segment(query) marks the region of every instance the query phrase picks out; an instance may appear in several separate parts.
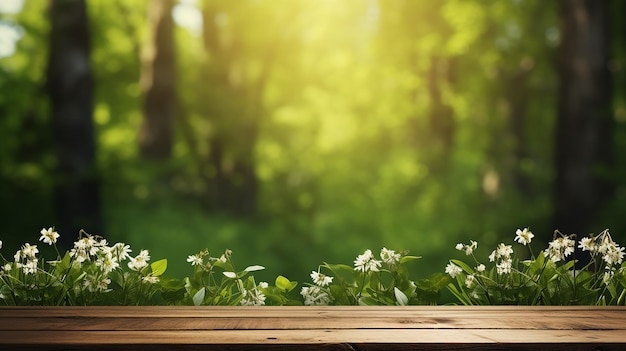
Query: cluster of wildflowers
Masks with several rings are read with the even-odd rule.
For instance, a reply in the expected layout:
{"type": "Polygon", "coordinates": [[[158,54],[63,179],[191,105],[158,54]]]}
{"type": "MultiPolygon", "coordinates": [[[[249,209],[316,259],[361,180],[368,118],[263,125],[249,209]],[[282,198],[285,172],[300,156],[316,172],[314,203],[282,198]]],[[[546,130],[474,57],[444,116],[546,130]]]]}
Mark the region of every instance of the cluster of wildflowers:
{"type": "Polygon", "coordinates": [[[148,262],[150,258],[148,251],[142,250],[138,256],[130,257],[131,248],[122,242],[109,246],[105,239],[90,235],[81,230],[79,238],[70,250],[62,256],[56,246],[60,235],[54,227],[41,229],[39,241],[53,247],[57,254],[56,260],[46,261],[37,257],[39,250],[36,245],[25,244],[15,253],[13,262],[9,262],[2,256],[4,262],[0,276],[0,287],[4,293],[0,297],[3,304],[11,305],[32,304],[62,304],[125,303],[130,298],[136,302],[152,295],[157,289],[138,289],[132,285],[140,282],[155,284],[159,282],[159,276],[165,269],[166,264],[163,259],[156,265],[160,268],[156,272],[148,262]],[[130,271],[125,271],[121,265],[124,260],[129,260],[128,267],[130,271]],[[113,281],[117,292],[108,294],[114,290],[111,286],[113,281]],[[130,294],[137,295],[131,298],[130,294]]]}
{"type": "Polygon", "coordinates": [[[265,291],[272,290],[267,282],[255,283],[254,277],[248,273],[265,269],[263,266],[255,265],[246,267],[243,271],[236,272],[232,260],[232,250],[227,250],[218,257],[211,257],[206,249],[197,254],[189,255],[187,260],[194,269],[194,275],[184,279],[185,299],[196,305],[234,305],[257,306],[265,305],[267,297],[265,291]]]}
{"type": "Polygon", "coordinates": [[[354,262],[354,269],[357,271],[366,272],[370,271],[377,272],[381,266],[381,260],[376,260],[371,250],[367,249],[363,254],[357,256],[354,262]]]}
{"type": "MultiPolygon", "coordinates": [[[[474,255],[474,251],[478,248],[478,243],[471,239],[469,244],[459,243],[455,246],[456,249],[465,253],[466,256],[472,256],[476,262],[478,262],[474,255]]],[[[458,265],[451,261],[450,260],[445,269],[445,273],[449,275],[454,279],[459,275],[463,273],[463,269],[458,265]]],[[[470,273],[465,276],[465,285],[469,288],[476,282],[476,278],[475,274],[470,273]]],[[[478,272],[483,272],[485,268],[484,264],[481,263],[476,266],[475,271],[478,272]]]]}
{"type": "Polygon", "coordinates": [[[329,290],[327,287],[332,283],[333,277],[329,276],[318,271],[312,271],[310,275],[312,280],[315,285],[303,286],[300,293],[304,300],[304,305],[329,305],[333,300],[329,290]]]}
{"type": "Polygon", "coordinates": [[[554,262],[558,262],[563,260],[567,257],[573,254],[575,250],[576,241],[569,236],[559,236],[549,243],[548,247],[545,251],[545,256],[554,262]]]}
{"type": "Polygon", "coordinates": [[[62,256],[56,246],[60,235],[53,227],[41,229],[39,241],[54,248],[57,255],[55,260],[44,260],[45,247],[24,243],[9,261],[0,253],[0,305],[85,305],[89,304],[132,305],[144,304],[229,305],[258,306],[267,305],[397,305],[437,303],[442,289],[447,286],[460,303],[492,305],[505,304],[535,305],[571,304],[626,305],[626,250],[613,240],[608,230],[584,237],[577,242],[575,235],[564,235],[556,230],[552,241],[535,257],[531,245],[535,236],[528,228],[515,230],[514,242],[531,255],[529,259],[517,258],[514,246],[500,242],[488,256],[488,263],[477,258],[478,241],[459,243],[454,247],[474,261],[469,263],[452,258],[445,267],[445,273],[436,273],[424,279],[411,280],[407,264],[420,258],[407,252],[382,248],[377,256],[369,248],[354,258],[352,265],[324,263],[310,273],[311,282],[296,290],[298,283],[279,275],[272,286],[266,282],[256,283],[253,272],[263,270],[264,266],[252,265],[240,271],[235,269],[230,249],[213,258],[206,249],[186,258],[193,269],[193,275],[182,279],[162,277],[168,265],[166,260],[151,262],[150,252],[142,249],[134,256],[129,245],[118,243],[111,245],[103,238],[82,232],[71,249],[62,256]],[[584,264],[576,260],[576,248],[590,258],[584,264]]]}
{"type": "Polygon", "coordinates": [[[37,245],[30,245],[29,243],[25,243],[14,255],[15,267],[22,270],[25,275],[35,274],[38,268],[38,263],[39,261],[37,257],[38,250],[37,245]]]}
{"type": "Polygon", "coordinates": [[[589,251],[594,258],[600,256],[606,265],[607,269],[612,268],[616,265],[622,264],[625,253],[625,248],[620,246],[613,241],[608,230],[606,230],[597,236],[585,237],[581,239],[578,247],[585,251],[589,251]]]}
{"type": "Polygon", "coordinates": [[[441,274],[418,281],[410,280],[407,264],[420,258],[416,256],[409,256],[407,252],[382,248],[377,258],[369,248],[358,255],[351,266],[340,264],[333,264],[325,263],[319,266],[317,271],[312,271],[310,275],[313,283],[301,288],[300,293],[304,300],[304,305],[397,305],[434,303],[438,297],[438,293],[448,280],[441,278],[441,274]],[[324,274],[322,270],[329,272],[324,274]]]}
{"type": "Polygon", "coordinates": [[[266,282],[260,282],[259,284],[251,289],[247,289],[244,287],[241,288],[242,297],[239,304],[246,306],[260,306],[265,305],[266,297],[264,293],[263,294],[263,289],[267,289],[270,285],[266,282]]]}
{"type": "Polygon", "coordinates": [[[476,242],[472,241],[468,244],[457,244],[456,249],[472,256],[477,265],[473,268],[468,264],[459,260],[450,260],[444,271],[453,279],[453,283],[448,286],[449,290],[464,304],[597,304],[616,303],[623,304],[626,293],[626,268],[622,264],[625,253],[623,248],[613,241],[607,229],[597,236],[584,237],[578,243],[578,248],[590,252],[592,260],[582,269],[575,267],[576,259],[567,260],[575,255],[576,240],[574,235],[564,235],[556,230],[553,240],[548,243],[548,247],[535,256],[530,245],[535,235],[527,228],[516,230],[514,241],[521,245],[526,246],[530,253],[530,259],[522,260],[517,259],[512,246],[501,243],[491,253],[488,258],[493,265],[489,270],[475,258],[473,253],[477,246],[476,242]]]}

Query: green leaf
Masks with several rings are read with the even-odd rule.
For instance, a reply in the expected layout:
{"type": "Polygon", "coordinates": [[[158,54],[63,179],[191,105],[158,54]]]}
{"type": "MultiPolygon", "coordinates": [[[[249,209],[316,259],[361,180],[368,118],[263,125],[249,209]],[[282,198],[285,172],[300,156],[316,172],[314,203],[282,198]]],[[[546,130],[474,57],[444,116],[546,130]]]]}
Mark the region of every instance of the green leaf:
{"type": "Polygon", "coordinates": [[[252,265],[254,266],[249,266],[244,269],[244,271],[249,272],[264,270],[265,268],[265,267],[258,265],[252,265]]]}
{"type": "Polygon", "coordinates": [[[237,278],[237,274],[233,272],[223,272],[223,275],[229,278],[233,279],[237,278]]]}
{"type": "Polygon", "coordinates": [[[285,277],[281,275],[280,275],[276,278],[275,282],[275,286],[281,290],[284,291],[289,292],[292,290],[296,287],[298,283],[296,282],[292,282],[288,279],[285,277]]]}
{"type": "Polygon", "coordinates": [[[474,269],[473,269],[468,265],[464,262],[460,260],[454,259],[452,259],[451,262],[455,264],[461,268],[467,273],[471,273],[470,274],[474,273],[474,269]]]}
{"type": "Polygon", "coordinates": [[[167,267],[167,259],[163,259],[156,261],[151,264],[152,274],[154,276],[159,276],[161,275],[166,271],[167,267]]]}
{"type": "Polygon", "coordinates": [[[202,303],[204,299],[205,295],[205,288],[201,288],[193,297],[193,302],[195,306],[200,306],[202,303]]]}
{"type": "Polygon", "coordinates": [[[394,287],[394,292],[396,300],[399,305],[404,306],[408,305],[408,299],[406,295],[400,290],[396,287],[394,287]]]}
{"type": "Polygon", "coordinates": [[[400,263],[400,264],[404,264],[404,263],[416,260],[418,260],[422,258],[421,256],[412,256],[408,255],[410,256],[405,256],[401,258],[400,263]]]}

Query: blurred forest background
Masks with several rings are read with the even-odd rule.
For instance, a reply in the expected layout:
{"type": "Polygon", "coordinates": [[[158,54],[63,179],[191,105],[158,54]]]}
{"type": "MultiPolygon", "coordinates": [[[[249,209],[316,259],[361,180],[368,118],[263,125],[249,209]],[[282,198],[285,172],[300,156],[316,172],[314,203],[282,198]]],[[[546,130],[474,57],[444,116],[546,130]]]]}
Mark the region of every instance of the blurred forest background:
{"type": "Polygon", "coordinates": [[[587,234],[609,228],[617,241],[625,245],[626,217],[626,1],[616,0],[314,0],[0,0],[0,237],[6,258],[23,242],[36,242],[40,228],[54,225],[70,246],[80,230],[150,250],[153,258],[168,258],[170,274],[190,274],[186,257],[206,247],[215,255],[230,247],[236,264],[264,264],[268,272],[304,282],[321,261],[349,263],[367,248],[407,249],[425,259],[416,264],[426,273],[442,271],[457,242],[477,240],[484,258],[499,241],[511,242],[516,229],[528,226],[544,244],[556,228],[567,234],[587,234]]]}

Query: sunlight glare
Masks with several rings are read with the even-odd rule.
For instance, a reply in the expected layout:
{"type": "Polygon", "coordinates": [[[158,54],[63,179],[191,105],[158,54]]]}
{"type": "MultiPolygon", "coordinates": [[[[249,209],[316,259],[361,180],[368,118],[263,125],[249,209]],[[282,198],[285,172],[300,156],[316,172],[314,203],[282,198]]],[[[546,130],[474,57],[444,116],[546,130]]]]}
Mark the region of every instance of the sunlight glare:
{"type": "Polygon", "coordinates": [[[6,57],[12,56],[16,50],[16,44],[18,40],[22,37],[23,33],[22,28],[14,24],[9,23],[0,21],[0,59],[6,57]]]}
{"type": "Polygon", "coordinates": [[[21,11],[24,4],[24,0],[3,0],[1,1],[0,2],[0,13],[11,14],[16,14],[20,12],[21,11]]]}
{"type": "Polygon", "coordinates": [[[174,7],[172,11],[172,15],[174,20],[176,24],[184,28],[189,31],[189,33],[195,36],[199,36],[202,32],[203,21],[202,14],[197,5],[197,1],[189,0],[185,0],[187,1],[182,1],[174,7]]]}

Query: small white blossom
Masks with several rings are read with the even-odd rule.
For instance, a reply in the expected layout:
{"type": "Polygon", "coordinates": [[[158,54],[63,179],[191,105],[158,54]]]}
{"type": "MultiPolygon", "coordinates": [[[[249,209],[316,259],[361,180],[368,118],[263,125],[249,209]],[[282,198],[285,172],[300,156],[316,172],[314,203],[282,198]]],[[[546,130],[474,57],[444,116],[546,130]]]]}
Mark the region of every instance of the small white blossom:
{"type": "Polygon", "coordinates": [[[534,234],[527,228],[522,229],[524,230],[517,229],[516,234],[515,241],[523,245],[527,245],[531,243],[531,241],[534,236],[534,234]]]}
{"type": "Polygon", "coordinates": [[[130,258],[130,252],[132,252],[129,245],[127,245],[123,243],[117,243],[111,247],[110,250],[112,254],[114,259],[118,262],[120,262],[130,258]]]}
{"type": "Polygon", "coordinates": [[[250,290],[243,290],[242,294],[243,298],[241,299],[240,304],[246,306],[258,306],[265,305],[265,301],[266,297],[258,288],[254,288],[250,290]]]}
{"type": "Polygon", "coordinates": [[[270,285],[266,282],[260,282],[259,285],[260,288],[267,289],[269,286],[270,285]]]}
{"type": "Polygon", "coordinates": [[[502,258],[506,259],[510,257],[510,256],[513,252],[512,246],[510,245],[505,245],[502,243],[500,243],[496,250],[496,257],[498,258],[502,258]]]}
{"type": "Polygon", "coordinates": [[[471,288],[475,281],[475,276],[471,274],[469,276],[468,274],[465,280],[465,284],[467,288],[471,288]]]}
{"type": "Polygon", "coordinates": [[[31,246],[29,243],[25,243],[23,247],[22,245],[21,252],[21,254],[22,258],[36,258],[36,254],[40,252],[39,251],[36,244],[31,246]]]}
{"type": "Polygon", "coordinates": [[[476,267],[476,271],[480,272],[484,272],[486,268],[484,264],[480,264],[476,267]]]}
{"type": "Polygon", "coordinates": [[[315,305],[319,305],[323,306],[327,305],[332,301],[332,297],[324,290],[318,286],[313,286],[309,287],[303,287],[300,293],[304,299],[304,304],[308,306],[315,305]]]}
{"type": "Polygon", "coordinates": [[[108,250],[102,252],[95,261],[95,265],[101,268],[102,272],[106,275],[114,270],[119,267],[118,261],[114,259],[113,254],[108,250]]]}
{"type": "Polygon", "coordinates": [[[591,238],[587,237],[583,237],[579,242],[579,244],[578,248],[582,249],[583,251],[596,252],[597,250],[597,246],[595,245],[595,241],[591,238]]]}
{"type": "Polygon", "coordinates": [[[509,259],[505,259],[496,264],[496,266],[497,274],[501,275],[503,274],[507,274],[511,273],[512,267],[512,261],[509,259]]]}
{"type": "Polygon", "coordinates": [[[40,234],[41,232],[41,236],[39,240],[47,244],[52,245],[56,243],[60,235],[55,231],[53,227],[49,227],[51,228],[45,229],[46,228],[41,229],[40,234]]]}
{"type": "Polygon", "coordinates": [[[477,247],[477,242],[473,240],[470,240],[470,244],[469,245],[460,243],[456,245],[456,247],[455,248],[460,251],[464,251],[466,255],[470,256],[477,247]]]}
{"type": "Polygon", "coordinates": [[[358,255],[354,263],[354,270],[363,272],[374,271],[380,271],[378,269],[381,265],[381,261],[375,259],[371,251],[372,250],[367,249],[362,255],[358,255]]]}
{"type": "Polygon", "coordinates": [[[149,252],[146,250],[141,250],[139,255],[134,258],[131,257],[128,266],[131,270],[139,271],[147,266],[148,266],[148,262],[150,259],[149,252]]]}
{"type": "Polygon", "coordinates": [[[187,262],[190,262],[192,266],[199,265],[203,265],[203,258],[199,255],[191,255],[187,257],[187,262]]]}
{"type": "Polygon", "coordinates": [[[155,284],[159,282],[159,277],[157,276],[150,276],[150,275],[142,278],[142,281],[146,283],[155,284]]]}
{"type": "Polygon", "coordinates": [[[450,263],[446,266],[445,271],[448,274],[453,278],[454,278],[463,271],[462,270],[459,266],[458,266],[451,262],[448,262],[450,263]]]}
{"type": "Polygon", "coordinates": [[[550,242],[548,247],[545,251],[545,255],[551,259],[551,261],[556,262],[563,260],[574,252],[575,241],[567,237],[561,237],[557,238],[550,242]]]}
{"type": "Polygon", "coordinates": [[[322,273],[320,273],[316,271],[312,271],[310,275],[314,283],[319,286],[328,286],[331,282],[332,284],[333,277],[328,276],[322,273]]]}
{"type": "Polygon", "coordinates": [[[397,253],[393,250],[390,250],[386,248],[382,248],[380,254],[381,260],[387,264],[389,265],[393,265],[399,262],[401,258],[401,255],[397,253]]]}
{"type": "Polygon", "coordinates": [[[0,239],[0,250],[2,247],[3,243],[0,239]]]}
{"type": "Polygon", "coordinates": [[[623,260],[625,254],[624,251],[624,247],[613,246],[608,250],[606,252],[603,256],[603,260],[607,263],[607,265],[611,266],[615,264],[621,264],[623,260]]]}

